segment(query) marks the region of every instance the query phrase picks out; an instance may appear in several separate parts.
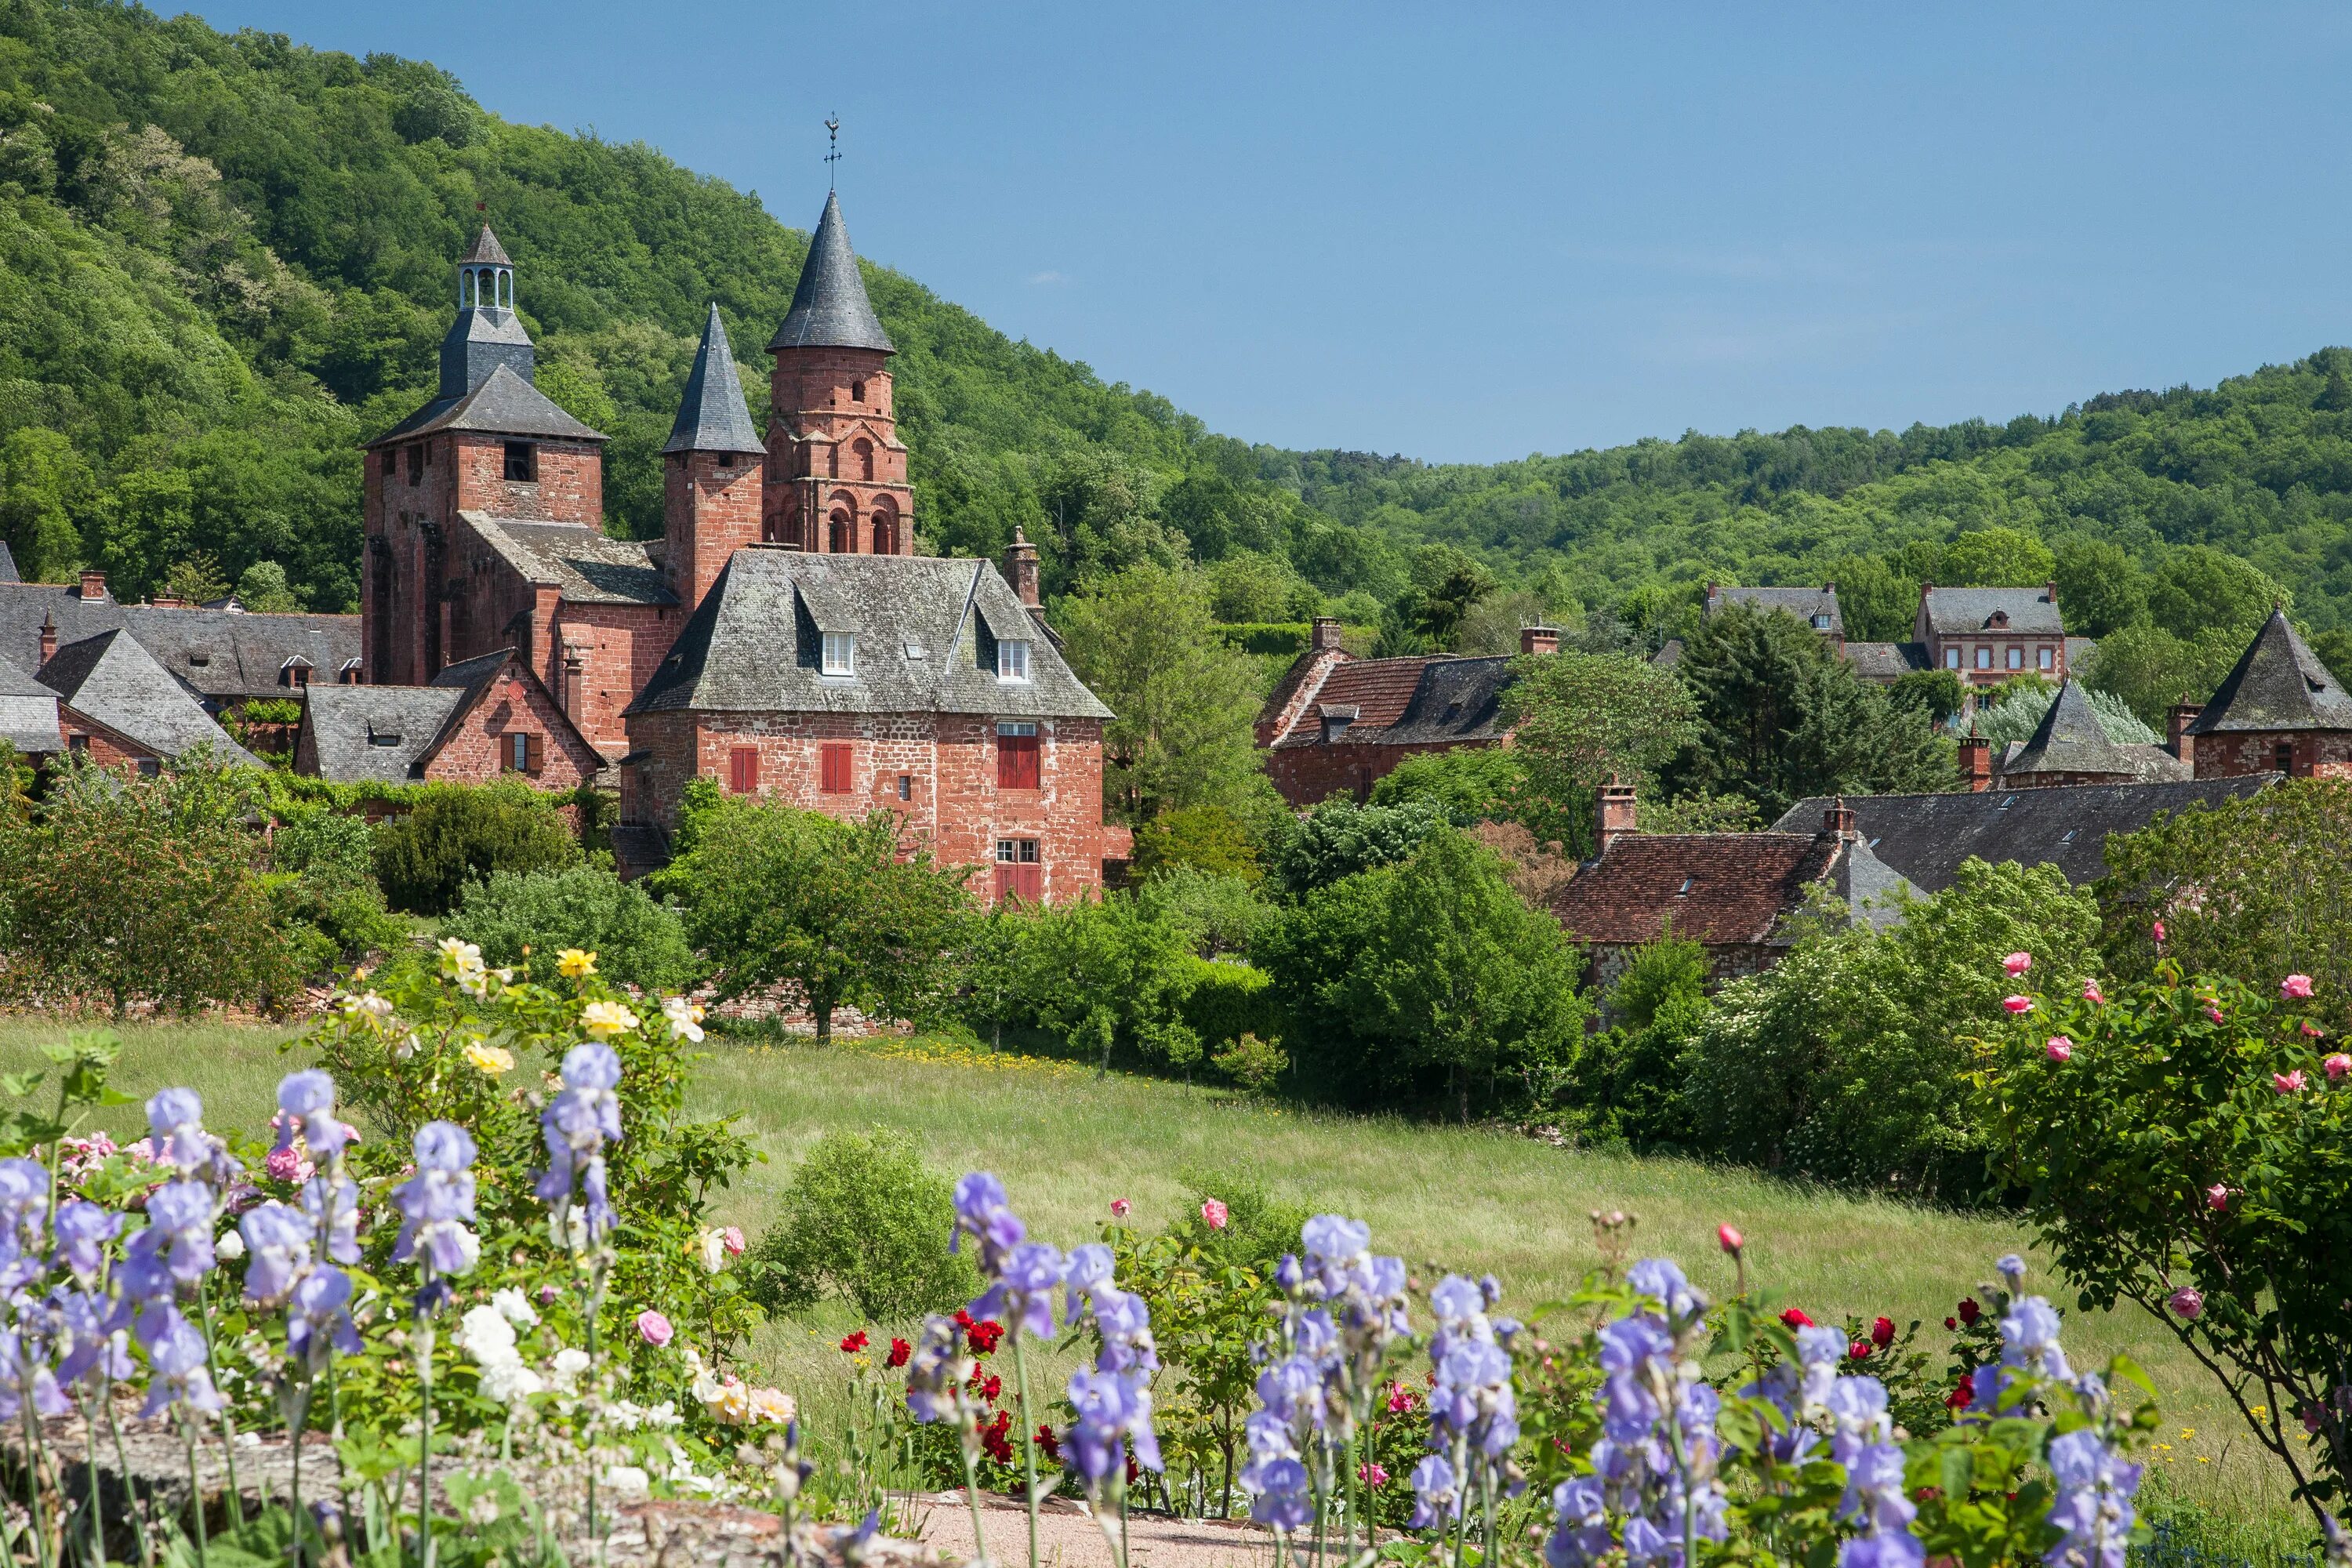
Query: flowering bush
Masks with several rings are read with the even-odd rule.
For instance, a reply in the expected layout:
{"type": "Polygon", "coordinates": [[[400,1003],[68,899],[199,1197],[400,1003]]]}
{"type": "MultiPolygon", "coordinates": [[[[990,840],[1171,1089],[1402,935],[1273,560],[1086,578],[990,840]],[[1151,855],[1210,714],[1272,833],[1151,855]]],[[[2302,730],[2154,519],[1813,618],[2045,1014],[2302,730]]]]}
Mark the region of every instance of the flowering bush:
{"type": "Polygon", "coordinates": [[[2232,979],[2190,978],[2167,960],[2146,984],[2042,995],[1986,1062],[1983,1077],[2009,1174],[2026,1193],[2028,1211],[2089,1309],[2137,1302],[2221,1378],[2262,1442],[2289,1468],[2315,1510],[2344,1496],[2352,1464],[2352,1341],[2343,1305],[2352,1295],[2352,1171],[2343,1154],[2352,1138],[2352,1064],[2316,1020],[2332,1002],[2300,973],[2257,990],[2232,979]],[[2063,1056],[2048,1047],[2054,1034],[2071,1042],[2063,1056]]]}

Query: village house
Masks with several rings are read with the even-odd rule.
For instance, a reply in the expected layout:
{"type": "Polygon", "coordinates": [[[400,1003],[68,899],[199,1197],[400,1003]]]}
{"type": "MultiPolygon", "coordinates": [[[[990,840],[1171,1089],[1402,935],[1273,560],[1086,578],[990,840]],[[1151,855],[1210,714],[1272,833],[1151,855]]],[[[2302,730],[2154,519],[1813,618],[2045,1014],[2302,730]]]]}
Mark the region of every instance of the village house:
{"type": "Polygon", "coordinates": [[[1914,670],[1942,669],[1953,673],[1969,689],[1990,686],[2030,673],[2055,682],[2066,679],[2090,653],[2093,640],[2066,636],[2054,583],[2034,587],[1956,588],[1922,584],[1911,640],[1898,643],[1850,642],[1844,645],[1845,657],[1862,677],[1886,684],[1914,670]]]}
{"type": "Polygon", "coordinates": [[[1845,647],[1844,626],[1834,584],[1825,584],[1820,587],[1759,587],[1728,586],[1708,584],[1703,603],[1703,615],[1711,619],[1731,605],[1744,605],[1764,611],[1778,611],[1793,616],[1820,635],[1843,657],[1845,647]]]}
{"type": "Polygon", "coordinates": [[[108,766],[130,766],[152,776],[166,763],[204,747],[219,762],[258,767],[260,761],[227,735],[196,699],[169,675],[128,628],[119,627],[57,647],[35,673],[34,680],[55,694],[64,750],[108,766]]]}
{"type": "Polygon", "coordinates": [[[1638,948],[1667,935],[1698,943],[1706,954],[1710,984],[1768,969],[1779,962],[1795,938],[1792,920],[1823,894],[1854,918],[1880,926],[1893,921],[1898,896],[1910,887],[1903,876],[1879,859],[1856,830],[1854,814],[1843,801],[1832,802],[1802,823],[1788,817],[1772,831],[1753,833],[1645,834],[1634,829],[1635,793],[1632,785],[1612,784],[1599,793],[1600,850],[1549,900],[1549,910],[1587,954],[1587,984],[1597,991],[1612,985],[1638,948]]]}
{"type": "MultiPolygon", "coordinates": [[[[1362,799],[1375,782],[1413,755],[1507,744],[1510,734],[1502,716],[1502,697],[1511,680],[1509,657],[1419,656],[1360,659],[1341,647],[1339,620],[1321,616],[1313,622],[1309,645],[1278,680],[1255,722],[1255,741],[1265,755],[1266,774],[1291,806],[1307,807],[1336,795],[1362,799]]],[[[1550,627],[1534,626],[1521,630],[1522,656],[1556,653],[1559,636],[1550,627]]]]}
{"type": "Polygon", "coordinates": [[[2297,635],[2281,610],[2275,608],[2206,704],[2176,710],[2171,726],[2176,742],[2200,779],[2273,773],[2296,777],[2352,777],[2352,698],[2297,635]]]}
{"type": "Polygon", "coordinates": [[[295,740],[293,771],[336,783],[486,782],[502,775],[519,777],[543,790],[570,790],[595,777],[605,764],[544,686],[511,648],[446,667],[423,686],[329,686],[311,689],[295,740]]]}

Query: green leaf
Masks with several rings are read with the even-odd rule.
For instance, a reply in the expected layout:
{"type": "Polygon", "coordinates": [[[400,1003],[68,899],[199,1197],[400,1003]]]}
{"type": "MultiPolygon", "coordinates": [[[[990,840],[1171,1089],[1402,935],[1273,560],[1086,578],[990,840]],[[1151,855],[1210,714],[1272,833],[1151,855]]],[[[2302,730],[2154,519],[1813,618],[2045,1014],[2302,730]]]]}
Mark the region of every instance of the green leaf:
{"type": "Polygon", "coordinates": [[[44,1072],[0,1074],[0,1090],[13,1097],[21,1098],[31,1095],[37,1088],[47,1076],[44,1072]]]}

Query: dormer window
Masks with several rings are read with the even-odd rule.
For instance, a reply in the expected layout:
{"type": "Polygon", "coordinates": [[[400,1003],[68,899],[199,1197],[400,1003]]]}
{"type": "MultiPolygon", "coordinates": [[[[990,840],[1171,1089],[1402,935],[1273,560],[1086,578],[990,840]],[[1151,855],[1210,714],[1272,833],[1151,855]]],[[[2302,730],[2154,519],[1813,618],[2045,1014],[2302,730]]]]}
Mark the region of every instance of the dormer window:
{"type": "Polygon", "coordinates": [[[281,668],[278,679],[281,685],[295,688],[307,687],[313,670],[312,665],[306,659],[298,655],[287,660],[281,668]]]}
{"type": "Polygon", "coordinates": [[[997,642],[997,678],[1003,683],[1027,683],[1030,679],[1030,659],[1031,645],[1027,640],[1007,639],[997,642]]]}
{"type": "Polygon", "coordinates": [[[821,673],[826,676],[854,677],[856,639],[854,634],[827,632],[823,635],[821,659],[821,673]]]}
{"type": "Polygon", "coordinates": [[[1817,631],[1826,631],[1831,629],[1831,618],[1825,614],[1817,614],[1811,617],[1811,626],[1817,631]]]}
{"type": "Polygon", "coordinates": [[[2006,610],[1997,610],[1992,614],[1988,622],[1989,626],[1996,628],[2006,628],[2010,624],[2010,618],[2006,610]]]}
{"type": "Polygon", "coordinates": [[[210,656],[208,652],[201,651],[191,651],[188,656],[188,663],[194,668],[206,668],[210,662],[210,656]]]}

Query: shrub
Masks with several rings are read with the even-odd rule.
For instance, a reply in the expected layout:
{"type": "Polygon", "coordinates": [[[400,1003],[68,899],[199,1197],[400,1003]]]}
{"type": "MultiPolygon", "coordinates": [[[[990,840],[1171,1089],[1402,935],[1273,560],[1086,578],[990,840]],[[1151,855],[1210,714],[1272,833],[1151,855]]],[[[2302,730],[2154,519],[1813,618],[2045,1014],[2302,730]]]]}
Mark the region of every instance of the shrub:
{"type": "Polygon", "coordinates": [[[1273,907],[1262,898],[1256,887],[1235,877],[1213,875],[1188,866],[1179,866],[1157,875],[1134,891],[1139,908],[1183,927],[1195,952],[1204,957],[1244,952],[1252,937],[1273,913],[1273,907]]]}
{"type": "Polygon", "coordinates": [[[1276,1016],[1271,1005],[1268,979],[1264,972],[1245,963],[1192,959],[1181,965],[1181,1014],[1188,1028],[1211,1049],[1236,1041],[1246,1032],[1274,1035],[1276,1016]]]}
{"type": "Polygon", "coordinates": [[[338,885],[370,880],[373,871],[373,831],[364,818],[306,802],[287,806],[270,833],[270,864],[275,871],[302,875],[338,885]]]}
{"type": "Polygon", "coordinates": [[[577,838],[546,797],[519,782],[482,786],[449,785],[423,795],[410,813],[384,821],[374,832],[375,872],[392,908],[417,913],[442,915],[453,906],[464,883],[498,872],[551,869],[578,863],[582,857],[577,838]]]}
{"type": "Polygon", "coordinates": [[[582,865],[557,870],[494,872],[487,882],[467,882],[444,930],[479,945],[485,961],[493,965],[519,965],[533,956],[535,972],[547,972],[560,951],[575,948],[595,952],[599,971],[614,982],[649,990],[677,990],[694,977],[695,959],[676,909],[655,901],[639,885],[623,882],[608,868],[582,865]]]}
{"type": "Polygon", "coordinates": [[[1244,1033],[1229,1048],[1213,1054],[1211,1065],[1245,1090],[1261,1095],[1271,1090],[1289,1067],[1289,1058],[1276,1042],[1262,1041],[1255,1033],[1244,1033]]]}
{"type": "Polygon", "coordinates": [[[1303,818],[1286,818],[1278,824],[1269,847],[1270,868],[1282,889],[1296,898],[1377,867],[1397,863],[1411,858],[1424,840],[1447,825],[1446,811],[1433,800],[1416,800],[1392,806],[1366,806],[1344,800],[1328,800],[1317,806],[1303,818]]]}
{"type": "Polygon", "coordinates": [[[980,1283],[968,1252],[948,1253],[942,1244],[956,1222],[949,1182],[926,1169],[905,1134],[878,1128],[864,1135],[839,1131],[824,1136],[799,1167],[778,1203],[779,1217],[752,1248],[753,1298],[775,1312],[802,1312],[827,1293],[850,1300],[869,1321],[896,1324],[931,1310],[950,1310],[978,1294],[980,1283]]]}
{"type": "Polygon", "coordinates": [[[1100,900],[1034,910],[1013,918],[1011,997],[1015,1016],[1055,1034],[1067,1045],[1108,1065],[1116,1047],[1155,1067],[1186,1068],[1201,1059],[1201,1042],[1181,1012],[1195,963],[1190,929],[1130,895],[1115,894],[1100,900]]]}
{"type": "Polygon", "coordinates": [[[1166,810],[1135,834],[1133,867],[1138,875],[1147,879],[1181,868],[1255,884],[1264,874],[1242,821],[1233,813],[1218,805],[1196,805],[1166,810]]]}
{"type": "Polygon", "coordinates": [[[1526,764],[1515,748],[1496,746],[1450,750],[1411,756],[1374,784],[1368,799],[1372,805],[1386,806],[1427,800],[1442,806],[1456,825],[1514,816],[1525,804],[1528,778],[1526,764]]]}

